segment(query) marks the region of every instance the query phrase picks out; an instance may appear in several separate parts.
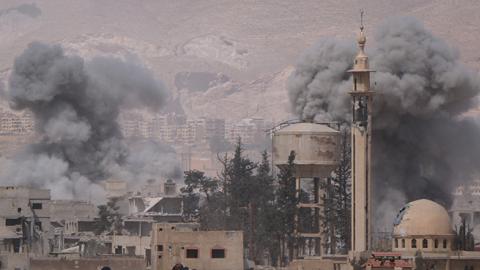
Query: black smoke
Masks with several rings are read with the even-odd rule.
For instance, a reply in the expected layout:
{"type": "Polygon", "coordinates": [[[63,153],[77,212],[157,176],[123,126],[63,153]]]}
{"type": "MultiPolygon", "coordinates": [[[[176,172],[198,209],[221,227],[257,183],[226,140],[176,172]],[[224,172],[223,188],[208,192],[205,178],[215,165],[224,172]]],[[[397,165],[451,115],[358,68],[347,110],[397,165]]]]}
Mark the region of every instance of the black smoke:
{"type": "Polygon", "coordinates": [[[51,188],[54,194],[64,197],[73,197],[88,190],[97,189],[96,183],[109,177],[131,159],[131,154],[123,139],[117,119],[121,109],[148,108],[154,111],[159,110],[166,101],[167,93],[162,83],[158,81],[150,71],[139,63],[127,62],[114,58],[98,57],[86,62],[81,57],[66,55],[61,47],[34,42],[15,60],[9,83],[8,99],[11,107],[16,110],[30,110],[34,115],[37,135],[40,136],[40,142],[30,146],[28,150],[13,161],[4,162],[2,173],[2,182],[10,182],[16,184],[31,184],[35,186],[51,188]]]}
{"type": "MultiPolygon", "coordinates": [[[[376,31],[375,40],[376,47],[366,51],[370,55],[371,67],[378,71],[373,74],[373,87],[377,94],[374,99],[373,126],[373,147],[375,194],[378,203],[376,209],[377,213],[393,211],[403,203],[420,198],[432,199],[447,206],[451,203],[451,192],[457,183],[470,180],[479,172],[480,148],[480,126],[475,120],[462,115],[477,105],[477,99],[480,89],[479,75],[462,64],[457,51],[431,33],[416,18],[392,18],[382,24],[376,31]]],[[[353,59],[358,50],[353,41],[340,41],[333,39],[325,39],[320,41],[302,56],[295,71],[288,80],[288,88],[290,99],[294,111],[301,119],[314,119],[322,121],[337,121],[349,123],[350,119],[350,97],[348,93],[352,88],[351,78],[347,72],[352,66],[353,59]]]]}

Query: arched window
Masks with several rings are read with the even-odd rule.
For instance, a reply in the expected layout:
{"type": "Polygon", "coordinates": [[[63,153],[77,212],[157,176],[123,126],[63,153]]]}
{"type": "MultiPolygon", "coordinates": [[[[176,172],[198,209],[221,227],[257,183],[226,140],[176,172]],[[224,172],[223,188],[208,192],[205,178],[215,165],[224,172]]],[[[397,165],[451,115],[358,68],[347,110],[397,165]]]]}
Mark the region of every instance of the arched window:
{"type": "Polygon", "coordinates": [[[394,241],[395,241],[395,248],[398,248],[398,240],[396,237],[394,241]]]}
{"type": "Polygon", "coordinates": [[[434,243],[434,247],[437,248],[438,248],[439,243],[437,238],[436,240],[435,238],[434,243]]]}
{"type": "Polygon", "coordinates": [[[416,239],[412,239],[411,242],[411,248],[417,248],[417,246],[416,239]]]}
{"type": "Polygon", "coordinates": [[[445,238],[443,241],[443,248],[446,249],[447,247],[447,241],[445,238]]]}
{"type": "Polygon", "coordinates": [[[423,239],[422,244],[422,248],[428,248],[428,240],[427,239],[423,239]]]}
{"type": "Polygon", "coordinates": [[[405,239],[402,239],[402,248],[405,248],[405,239]]]}

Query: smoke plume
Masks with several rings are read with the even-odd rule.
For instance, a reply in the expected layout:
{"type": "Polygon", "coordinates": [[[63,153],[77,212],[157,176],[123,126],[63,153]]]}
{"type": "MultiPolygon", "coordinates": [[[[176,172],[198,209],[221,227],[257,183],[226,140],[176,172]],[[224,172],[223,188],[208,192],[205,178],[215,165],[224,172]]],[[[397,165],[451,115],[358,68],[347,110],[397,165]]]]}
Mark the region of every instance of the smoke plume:
{"type": "MultiPolygon", "coordinates": [[[[381,25],[375,36],[376,47],[367,52],[370,56],[371,68],[378,70],[373,75],[372,86],[378,94],[374,97],[373,120],[373,148],[376,206],[377,216],[388,214],[391,204],[399,204],[420,198],[428,198],[443,203],[446,207],[450,204],[452,188],[461,181],[472,179],[479,169],[477,162],[480,157],[480,131],[479,124],[474,120],[461,115],[475,106],[480,88],[480,80],[478,74],[467,68],[460,62],[458,52],[428,31],[420,22],[412,18],[394,18],[381,25]]],[[[350,122],[350,97],[348,93],[352,88],[352,82],[347,70],[351,68],[358,49],[353,41],[346,42],[330,39],[320,41],[303,54],[288,82],[289,97],[294,111],[300,118],[322,121],[350,122]]],[[[394,205],[398,210],[400,205],[394,205]]]]}
{"type": "Polygon", "coordinates": [[[60,46],[52,46],[36,42],[30,44],[26,50],[15,59],[13,70],[9,82],[9,103],[12,108],[18,110],[31,110],[34,115],[37,133],[40,137],[40,142],[32,145],[14,161],[4,162],[1,177],[1,183],[28,184],[52,189],[52,194],[65,198],[78,197],[86,192],[98,189],[97,182],[110,176],[114,170],[123,165],[131,156],[122,136],[117,120],[120,109],[146,108],[157,110],[164,104],[167,94],[163,85],[155,79],[152,73],[142,65],[113,58],[98,57],[86,62],[80,57],[66,55],[60,46]]]}

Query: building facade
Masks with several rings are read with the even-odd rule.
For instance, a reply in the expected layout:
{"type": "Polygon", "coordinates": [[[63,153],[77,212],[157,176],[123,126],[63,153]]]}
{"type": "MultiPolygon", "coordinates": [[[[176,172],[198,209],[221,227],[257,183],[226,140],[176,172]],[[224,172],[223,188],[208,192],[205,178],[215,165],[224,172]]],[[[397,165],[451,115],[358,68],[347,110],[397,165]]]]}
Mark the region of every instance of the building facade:
{"type": "Polygon", "coordinates": [[[200,231],[198,225],[181,223],[158,223],[153,226],[152,232],[151,253],[152,270],[171,269],[175,264],[179,263],[192,269],[201,270],[244,270],[243,247],[243,233],[240,231],[200,231]]]}

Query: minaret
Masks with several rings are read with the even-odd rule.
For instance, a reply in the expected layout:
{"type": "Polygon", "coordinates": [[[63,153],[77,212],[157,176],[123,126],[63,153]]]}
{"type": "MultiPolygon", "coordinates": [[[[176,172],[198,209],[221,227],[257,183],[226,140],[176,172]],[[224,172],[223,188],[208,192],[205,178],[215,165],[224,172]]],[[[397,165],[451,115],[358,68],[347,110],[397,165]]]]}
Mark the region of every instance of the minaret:
{"type": "Polygon", "coordinates": [[[353,91],[350,93],[352,97],[352,118],[351,131],[352,141],[351,145],[352,149],[352,215],[351,250],[357,254],[371,249],[372,235],[371,221],[372,219],[372,182],[371,149],[372,121],[372,99],[373,93],[370,89],[370,73],[373,71],[369,69],[368,57],[364,51],[366,40],[363,23],[363,13],[361,13],[362,21],[359,35],[357,40],[359,48],[358,54],[355,56],[353,69],[349,71],[352,75],[353,79],[353,91]]]}

